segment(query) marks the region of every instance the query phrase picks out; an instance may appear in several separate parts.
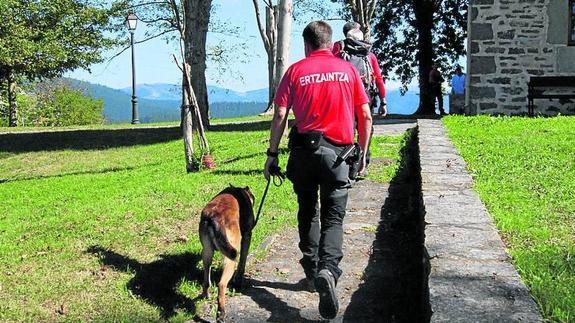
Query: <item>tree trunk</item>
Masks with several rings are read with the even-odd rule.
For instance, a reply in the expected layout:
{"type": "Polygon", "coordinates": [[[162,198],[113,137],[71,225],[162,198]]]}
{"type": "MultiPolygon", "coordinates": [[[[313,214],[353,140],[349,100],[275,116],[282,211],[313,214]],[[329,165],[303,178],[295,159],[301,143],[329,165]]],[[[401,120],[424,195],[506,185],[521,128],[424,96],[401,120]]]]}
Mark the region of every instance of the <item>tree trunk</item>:
{"type": "Polygon", "coordinates": [[[9,127],[17,127],[17,114],[16,91],[16,87],[15,76],[12,70],[9,70],[7,74],[8,95],[9,111],[8,115],[9,127]]]}
{"type": "Polygon", "coordinates": [[[275,79],[276,69],[277,41],[277,24],[278,20],[276,18],[278,14],[278,9],[276,5],[272,8],[266,6],[266,33],[269,44],[266,49],[268,60],[268,104],[264,114],[273,112],[273,102],[277,88],[278,84],[275,79]]]}
{"type": "Polygon", "coordinates": [[[195,158],[194,154],[193,141],[193,129],[192,112],[190,108],[190,102],[189,97],[187,93],[186,87],[188,86],[187,79],[185,75],[183,75],[182,82],[182,95],[181,118],[181,129],[183,137],[184,143],[186,166],[186,170],[188,173],[198,171],[199,169],[199,161],[195,158]]]}
{"type": "Polygon", "coordinates": [[[415,115],[432,115],[436,113],[431,94],[431,89],[429,81],[429,75],[433,61],[433,40],[432,36],[433,24],[433,16],[434,10],[432,1],[428,0],[414,0],[414,6],[418,35],[418,51],[416,55],[419,65],[418,71],[419,75],[420,103],[415,115]]]}
{"type": "Polygon", "coordinates": [[[361,29],[364,34],[364,39],[369,42],[371,35],[371,21],[373,17],[375,10],[377,0],[345,0],[350,9],[352,18],[353,20],[361,25],[361,29]]]}
{"type": "Polygon", "coordinates": [[[280,81],[288,67],[289,63],[289,56],[291,32],[292,20],[292,0],[280,0],[278,6],[278,21],[277,32],[278,36],[277,43],[277,48],[276,67],[274,80],[274,84],[279,85],[280,81]]]}
{"type": "Polygon", "coordinates": [[[212,0],[205,0],[199,1],[185,0],[185,38],[186,54],[185,61],[190,64],[191,68],[190,74],[192,88],[194,89],[198,104],[203,125],[209,126],[209,110],[207,86],[205,74],[206,70],[206,41],[212,0]]]}

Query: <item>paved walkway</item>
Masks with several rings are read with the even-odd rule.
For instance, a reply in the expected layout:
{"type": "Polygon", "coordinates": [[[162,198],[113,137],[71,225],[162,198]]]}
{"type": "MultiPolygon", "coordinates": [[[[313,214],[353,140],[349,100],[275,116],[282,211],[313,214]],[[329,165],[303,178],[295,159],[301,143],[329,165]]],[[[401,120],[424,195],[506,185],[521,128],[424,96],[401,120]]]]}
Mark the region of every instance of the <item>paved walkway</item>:
{"type": "MultiPolygon", "coordinates": [[[[344,227],[344,257],[341,264],[344,273],[337,287],[341,311],[333,322],[424,322],[428,320],[429,305],[433,311],[432,322],[534,322],[541,321],[536,306],[512,265],[501,241],[482,203],[471,189],[472,180],[465,170],[465,164],[446,137],[444,128],[439,120],[420,120],[419,125],[419,146],[421,161],[421,188],[418,175],[419,165],[403,171],[389,186],[365,180],[360,182],[351,190],[344,227]],[[431,261],[431,274],[423,246],[423,206],[426,214],[425,242],[431,261]]],[[[270,240],[268,256],[249,268],[248,287],[228,299],[228,322],[313,322],[322,320],[317,310],[318,294],[304,291],[302,270],[298,263],[300,253],[297,247],[297,229],[290,229],[270,240]]],[[[417,124],[409,120],[376,120],[375,134],[399,135],[417,124]]],[[[198,317],[213,321],[215,302],[208,302],[198,317]]]]}
{"type": "Polygon", "coordinates": [[[418,120],[421,174],[426,226],[426,244],[432,268],[429,280],[430,300],[433,312],[432,322],[540,322],[541,318],[536,305],[512,264],[501,239],[486,209],[476,193],[472,190],[473,180],[466,170],[466,165],[446,135],[445,129],[440,120],[418,120]]]}

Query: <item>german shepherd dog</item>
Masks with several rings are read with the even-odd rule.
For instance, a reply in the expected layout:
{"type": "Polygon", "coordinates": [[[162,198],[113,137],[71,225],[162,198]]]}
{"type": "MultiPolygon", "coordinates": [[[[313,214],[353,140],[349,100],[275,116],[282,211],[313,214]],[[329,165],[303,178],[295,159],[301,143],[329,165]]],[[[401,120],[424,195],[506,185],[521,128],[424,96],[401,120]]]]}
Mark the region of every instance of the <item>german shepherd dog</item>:
{"type": "Polygon", "coordinates": [[[223,271],[218,286],[218,301],[217,322],[223,322],[225,318],[226,289],[236,267],[236,258],[240,249],[240,256],[234,282],[237,287],[242,286],[248,252],[251,240],[251,235],[254,224],[254,216],[253,209],[254,197],[248,187],[241,188],[229,186],[214,197],[202,210],[199,228],[199,233],[202,246],[202,256],[204,271],[202,297],[208,297],[210,284],[210,269],[214,251],[219,250],[224,257],[223,271]]]}

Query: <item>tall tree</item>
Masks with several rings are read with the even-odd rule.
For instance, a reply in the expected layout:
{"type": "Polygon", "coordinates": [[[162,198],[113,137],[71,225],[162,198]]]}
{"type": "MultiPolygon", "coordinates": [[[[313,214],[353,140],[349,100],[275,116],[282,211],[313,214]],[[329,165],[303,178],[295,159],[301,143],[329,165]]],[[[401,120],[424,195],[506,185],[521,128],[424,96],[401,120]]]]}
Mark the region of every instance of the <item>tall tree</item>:
{"type": "Polygon", "coordinates": [[[374,18],[375,9],[376,9],[377,0],[335,0],[343,3],[344,18],[349,19],[351,18],[354,21],[360,24],[366,40],[370,40],[371,34],[372,19],[374,18]]]}
{"type": "Polygon", "coordinates": [[[466,54],[464,44],[467,34],[467,6],[468,0],[393,0],[378,2],[376,13],[374,31],[376,38],[373,48],[386,76],[391,72],[398,76],[403,86],[402,91],[406,91],[408,84],[418,75],[420,94],[420,103],[416,113],[429,115],[434,114],[434,107],[430,92],[429,75],[432,63],[438,64],[440,71],[445,72],[451,70],[461,56],[466,54]]]}
{"type": "Polygon", "coordinates": [[[289,62],[290,39],[291,33],[292,11],[292,0],[280,0],[274,4],[273,0],[262,0],[265,7],[265,24],[261,17],[260,4],[260,0],[252,0],[255,12],[256,20],[268,59],[268,106],[265,112],[270,112],[273,108],[273,100],[281,78],[287,69],[289,62]]]}
{"type": "Polygon", "coordinates": [[[185,62],[190,65],[190,74],[192,86],[195,91],[200,113],[202,124],[209,126],[209,112],[208,96],[206,78],[206,43],[212,3],[212,0],[183,0],[184,25],[183,32],[183,41],[185,48],[185,62]]]}
{"type": "Polygon", "coordinates": [[[7,85],[9,108],[8,116],[9,126],[16,126],[16,84],[19,77],[31,79],[53,77],[61,75],[66,71],[78,68],[88,68],[91,64],[103,61],[102,52],[111,47],[116,43],[104,33],[108,25],[111,12],[109,8],[105,8],[90,1],[76,0],[39,0],[35,1],[3,0],[0,3],[0,70],[0,82],[5,81],[7,85]]]}
{"type": "MultiPolygon", "coordinates": [[[[211,0],[159,0],[155,1],[141,0],[134,1],[126,0],[119,0],[114,4],[125,11],[129,10],[135,12],[139,19],[146,23],[148,27],[145,39],[138,41],[139,44],[162,36],[168,41],[175,41],[178,45],[179,50],[178,54],[174,54],[174,59],[182,74],[182,90],[181,123],[185,154],[186,170],[190,172],[198,171],[200,167],[200,160],[210,156],[210,151],[205,129],[209,122],[209,107],[207,99],[207,88],[205,75],[206,67],[206,43],[211,7],[211,0]],[[194,153],[193,137],[195,133],[199,137],[200,158],[194,153]]],[[[204,163],[208,168],[210,163],[204,163]]]]}

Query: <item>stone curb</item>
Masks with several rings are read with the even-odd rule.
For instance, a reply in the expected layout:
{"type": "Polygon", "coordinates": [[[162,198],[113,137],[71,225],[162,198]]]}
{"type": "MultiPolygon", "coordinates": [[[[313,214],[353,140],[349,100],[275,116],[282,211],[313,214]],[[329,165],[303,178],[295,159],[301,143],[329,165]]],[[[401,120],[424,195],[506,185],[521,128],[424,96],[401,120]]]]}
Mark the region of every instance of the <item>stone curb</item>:
{"type": "Polygon", "coordinates": [[[495,226],[491,218],[476,192],[472,190],[473,180],[466,170],[466,165],[453,145],[447,137],[445,128],[440,120],[427,120],[419,119],[418,124],[418,138],[422,184],[422,197],[424,202],[426,227],[425,232],[425,244],[430,257],[431,269],[429,277],[430,301],[433,313],[431,322],[543,322],[538,308],[514,267],[495,226]]]}

